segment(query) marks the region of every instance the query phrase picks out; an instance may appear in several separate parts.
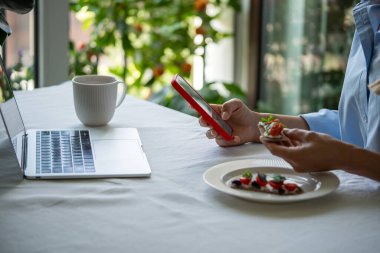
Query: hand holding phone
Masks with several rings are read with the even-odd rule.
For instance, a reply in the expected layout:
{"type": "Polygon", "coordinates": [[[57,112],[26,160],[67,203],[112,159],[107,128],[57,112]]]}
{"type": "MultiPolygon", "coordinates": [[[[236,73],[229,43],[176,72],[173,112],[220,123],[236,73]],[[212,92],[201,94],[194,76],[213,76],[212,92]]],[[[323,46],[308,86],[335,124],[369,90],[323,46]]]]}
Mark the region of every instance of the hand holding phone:
{"type": "Polygon", "coordinates": [[[221,117],[204,99],[184,78],[177,74],[172,80],[171,83],[174,88],[190,105],[194,110],[198,112],[209,125],[220,135],[227,141],[231,141],[233,139],[232,134],[232,129],[221,117]]]}

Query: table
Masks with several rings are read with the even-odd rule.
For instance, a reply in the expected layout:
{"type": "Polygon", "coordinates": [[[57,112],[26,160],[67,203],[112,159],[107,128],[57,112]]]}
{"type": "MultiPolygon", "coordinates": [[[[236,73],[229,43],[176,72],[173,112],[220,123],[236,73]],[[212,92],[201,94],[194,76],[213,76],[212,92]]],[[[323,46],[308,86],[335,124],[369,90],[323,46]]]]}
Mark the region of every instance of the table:
{"type": "MultiPolygon", "coordinates": [[[[340,171],[334,171],[342,183],[335,192],[322,198],[293,204],[261,204],[240,199],[215,191],[203,182],[202,175],[210,167],[224,162],[243,159],[273,158],[261,144],[247,144],[239,147],[221,148],[204,136],[205,129],[200,127],[196,118],[127,95],[126,100],[116,112],[110,125],[114,127],[137,127],[152,170],[151,178],[68,180],[45,181],[41,180],[4,181],[0,185],[0,252],[172,252],[328,252],[380,252],[380,183],[340,171]]],[[[16,94],[21,112],[27,128],[51,128],[82,127],[74,112],[71,83],[67,82],[60,85],[16,94]]],[[[9,166],[0,163],[0,172],[9,171],[9,166]]]]}

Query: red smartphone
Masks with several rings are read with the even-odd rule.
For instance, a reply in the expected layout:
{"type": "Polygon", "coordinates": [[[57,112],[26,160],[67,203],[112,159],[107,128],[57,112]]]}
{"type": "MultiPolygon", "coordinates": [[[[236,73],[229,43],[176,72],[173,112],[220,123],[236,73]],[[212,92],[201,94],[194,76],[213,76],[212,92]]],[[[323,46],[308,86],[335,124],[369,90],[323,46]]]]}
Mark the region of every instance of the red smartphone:
{"type": "Polygon", "coordinates": [[[227,141],[231,141],[233,139],[232,134],[232,129],[221,117],[203,98],[184,78],[177,74],[172,80],[171,83],[174,88],[190,105],[198,114],[200,114],[207,123],[212,126],[213,129],[227,141]]]}

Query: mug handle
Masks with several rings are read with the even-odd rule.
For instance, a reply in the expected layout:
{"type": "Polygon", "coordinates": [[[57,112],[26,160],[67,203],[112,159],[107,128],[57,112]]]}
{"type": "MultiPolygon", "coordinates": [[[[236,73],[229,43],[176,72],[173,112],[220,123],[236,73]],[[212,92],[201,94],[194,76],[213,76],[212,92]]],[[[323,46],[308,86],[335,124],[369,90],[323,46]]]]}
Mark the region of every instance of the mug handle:
{"type": "Polygon", "coordinates": [[[122,93],[120,97],[118,102],[117,103],[115,108],[119,107],[125,98],[127,93],[127,91],[126,84],[124,82],[120,81],[117,82],[118,86],[121,84],[123,88],[122,93]]]}

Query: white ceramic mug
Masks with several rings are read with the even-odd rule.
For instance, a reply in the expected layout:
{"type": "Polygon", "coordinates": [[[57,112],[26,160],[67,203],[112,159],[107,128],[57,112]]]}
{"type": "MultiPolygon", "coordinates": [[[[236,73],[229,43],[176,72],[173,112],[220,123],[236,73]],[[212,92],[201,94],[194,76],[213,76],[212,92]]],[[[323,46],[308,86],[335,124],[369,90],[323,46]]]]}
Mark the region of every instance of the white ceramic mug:
{"type": "Polygon", "coordinates": [[[123,101],[126,95],[126,85],[122,82],[111,76],[95,75],[84,75],[82,76],[77,76],[72,79],[75,110],[78,117],[82,123],[88,126],[102,126],[107,124],[112,118],[116,109],[123,101]],[[121,94],[118,96],[118,86],[122,86],[121,94]]]}

